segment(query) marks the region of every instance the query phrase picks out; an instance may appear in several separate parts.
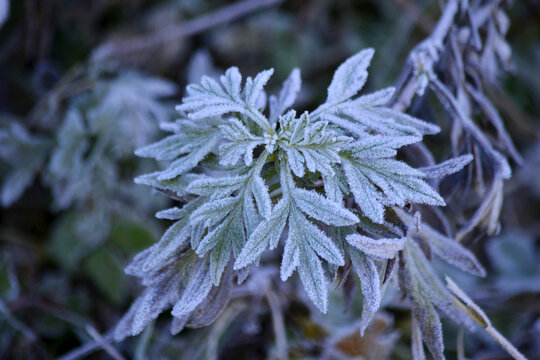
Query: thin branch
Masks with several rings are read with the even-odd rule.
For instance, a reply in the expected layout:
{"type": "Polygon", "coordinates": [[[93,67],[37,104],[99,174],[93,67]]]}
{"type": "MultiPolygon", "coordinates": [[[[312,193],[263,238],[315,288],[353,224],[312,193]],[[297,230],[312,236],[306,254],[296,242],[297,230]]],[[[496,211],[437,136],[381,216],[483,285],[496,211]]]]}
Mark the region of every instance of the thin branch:
{"type": "Polygon", "coordinates": [[[93,327],[89,325],[89,326],[86,327],[86,330],[91,337],[99,343],[99,344],[113,359],[118,360],[125,360],[125,358],[109,343],[110,341],[105,340],[101,334],[93,327]]]}
{"type": "Polygon", "coordinates": [[[142,51],[149,51],[158,46],[169,43],[176,42],[186,37],[192,36],[207,30],[233,21],[239,18],[261,9],[277,5],[284,0],[246,0],[221,8],[216,11],[183,24],[170,25],[154,33],[140,37],[140,36],[120,42],[112,41],[107,42],[96,49],[91,57],[92,61],[101,61],[117,57],[125,57],[130,56],[134,53],[142,51]]]}
{"type": "Polygon", "coordinates": [[[488,317],[478,305],[460,288],[457,285],[453,280],[446,276],[447,287],[453,295],[452,296],[452,300],[459,306],[479,325],[486,330],[487,333],[510,355],[516,360],[527,360],[527,358],[522,354],[501,334],[493,327],[488,317]]]}
{"type": "Polygon", "coordinates": [[[283,360],[288,359],[288,347],[283,316],[279,300],[274,292],[268,287],[266,290],[266,297],[269,304],[272,317],[272,321],[275,335],[276,339],[276,343],[278,352],[278,359],[283,360]]]}
{"type": "Polygon", "coordinates": [[[108,333],[101,337],[99,341],[95,340],[87,343],[81,346],[58,358],[57,360],[74,360],[81,359],[103,348],[103,344],[107,344],[112,341],[113,337],[113,332],[109,331],[108,333]]]}

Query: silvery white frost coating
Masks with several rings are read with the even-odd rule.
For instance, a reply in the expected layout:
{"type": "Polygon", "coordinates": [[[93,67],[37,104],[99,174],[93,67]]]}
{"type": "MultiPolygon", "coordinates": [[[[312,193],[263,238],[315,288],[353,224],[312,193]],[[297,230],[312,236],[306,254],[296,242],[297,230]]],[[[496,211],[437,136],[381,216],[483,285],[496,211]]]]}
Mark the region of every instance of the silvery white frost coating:
{"type": "MultiPolygon", "coordinates": [[[[175,133],[160,141],[137,150],[136,155],[169,161],[165,169],[138,177],[136,182],[154,187],[180,200],[183,205],[159,212],[158,217],[175,221],[157,244],[139,254],[128,267],[128,272],[141,278],[147,288],[118,325],[115,334],[117,339],[136,334],[162,311],[172,306],[173,332],[179,332],[183,326],[207,326],[228,303],[221,296],[219,310],[212,304],[213,315],[200,320],[219,288],[230,287],[235,276],[238,282],[263,260],[262,256],[268,249],[282,248],[280,276],[284,282],[296,271],[308,297],[320,311],[326,312],[328,303],[327,279],[335,278],[339,267],[352,267],[359,277],[364,300],[361,329],[363,333],[381,303],[381,285],[385,264],[401,253],[418,259],[416,240],[422,237],[438,236],[437,249],[452,241],[453,255],[443,259],[472,272],[483,273],[474,256],[458,244],[431,229],[413,236],[410,230],[406,235],[389,221],[388,214],[392,211],[394,223],[398,209],[403,227],[418,228],[415,218],[400,209],[408,204],[417,203],[438,206],[446,205],[443,199],[425,180],[458,171],[473,158],[464,156],[433,168],[415,169],[395,158],[399,148],[422,141],[423,135],[438,133],[438,127],[386,107],[395,92],[392,88],[357,97],[367,79],[367,69],[375,51],[366,49],[351,57],[338,68],[330,85],[326,102],[313,111],[299,114],[290,109],[300,89],[300,71],[293,70],[278,95],[268,97],[269,111],[267,117],[265,110],[267,97],[263,89],[274,71],[268,70],[244,81],[238,69],[230,68],[217,81],[209,77],[187,87],[187,95],[177,107],[180,117],[170,129],[175,133]]],[[[421,334],[437,333],[439,324],[434,304],[465,323],[457,309],[444,301],[444,295],[433,272],[420,275],[414,262],[407,262],[412,296],[427,304],[424,313],[418,313],[421,334]],[[436,299],[421,289],[432,284],[439,292],[436,299]]],[[[440,354],[441,345],[435,336],[436,345],[428,345],[431,351],[440,354]]],[[[418,266],[429,264],[420,257],[418,266]]]]}

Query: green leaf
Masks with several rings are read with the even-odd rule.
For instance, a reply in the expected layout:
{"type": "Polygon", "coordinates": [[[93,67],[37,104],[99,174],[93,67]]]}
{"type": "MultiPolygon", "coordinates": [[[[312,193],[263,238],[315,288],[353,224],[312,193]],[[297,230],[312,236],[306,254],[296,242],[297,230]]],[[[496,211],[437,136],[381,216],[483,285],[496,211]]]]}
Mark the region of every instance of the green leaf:
{"type": "Polygon", "coordinates": [[[127,288],[122,269],[119,261],[114,257],[107,248],[102,248],[91,254],[88,258],[83,261],[82,266],[83,272],[91,279],[93,283],[108,299],[110,301],[116,304],[120,304],[127,296],[127,288]]]}

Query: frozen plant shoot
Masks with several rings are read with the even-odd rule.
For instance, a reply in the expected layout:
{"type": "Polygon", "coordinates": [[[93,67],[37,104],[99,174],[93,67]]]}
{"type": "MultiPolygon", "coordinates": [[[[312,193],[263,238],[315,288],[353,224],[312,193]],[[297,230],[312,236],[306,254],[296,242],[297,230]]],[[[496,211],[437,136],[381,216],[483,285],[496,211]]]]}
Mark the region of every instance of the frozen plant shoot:
{"type": "Polygon", "coordinates": [[[381,303],[381,285],[394,274],[392,265],[399,256],[400,282],[412,302],[412,310],[425,343],[436,358],[442,358],[441,324],[434,305],[461,323],[471,323],[434,273],[417,240],[430,242],[434,253],[452,264],[476,275],[484,275],[484,270],[472,254],[456,242],[422,223],[419,214],[415,217],[403,208],[409,204],[445,206],[445,201],[426,180],[458,171],[473,159],[470,155],[460,156],[435,167],[416,169],[394,158],[401,147],[420,142],[423,136],[438,133],[438,127],[387,107],[394,93],[393,87],[358,96],[368,77],[367,69],[374,53],[373,49],[366,49],[351,57],[338,68],[329,87],[326,102],[311,112],[298,113],[291,109],[301,86],[300,70],[293,70],[278,95],[267,97],[263,89],[274,70],[264,71],[244,82],[238,68],[232,67],[217,81],[209,77],[187,87],[187,95],[177,109],[181,118],[166,127],[174,134],[136,151],[136,155],[169,162],[165,169],[138,177],[135,182],[153,187],[179,202],[179,206],[158,212],[157,217],[174,221],[158,243],[136,256],[127,269],[128,274],[140,277],[146,289],[116,328],[116,339],[137,334],[163,311],[172,306],[173,334],[185,326],[198,327],[210,324],[227,304],[234,281],[241,284],[257,267],[265,251],[279,248],[281,256],[280,277],[285,282],[296,271],[308,297],[321,312],[327,312],[327,282],[344,275],[343,269],[352,268],[359,278],[363,295],[362,332],[366,329],[381,303]]]}

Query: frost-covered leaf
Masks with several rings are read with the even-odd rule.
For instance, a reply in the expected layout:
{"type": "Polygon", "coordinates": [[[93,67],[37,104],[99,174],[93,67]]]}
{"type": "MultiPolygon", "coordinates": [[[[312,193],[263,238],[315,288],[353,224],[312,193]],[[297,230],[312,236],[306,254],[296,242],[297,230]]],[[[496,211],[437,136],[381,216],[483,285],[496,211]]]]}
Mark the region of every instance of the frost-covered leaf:
{"type": "Polygon", "coordinates": [[[256,102],[259,97],[264,86],[272,74],[274,70],[269,70],[262,72],[254,78],[246,78],[246,84],[241,92],[241,76],[237,68],[231,67],[220,79],[220,83],[206,76],[202,78],[200,84],[192,84],[187,87],[187,96],[183,99],[183,103],[176,107],[177,111],[188,113],[189,119],[202,119],[215,116],[222,116],[229,113],[242,113],[265,130],[270,128],[268,121],[256,108],[256,102]]]}
{"type": "Polygon", "coordinates": [[[388,104],[391,100],[395,92],[395,87],[389,87],[366,95],[359,96],[355,101],[355,103],[373,107],[376,106],[384,106],[388,104]]]}
{"type": "Polygon", "coordinates": [[[151,252],[146,259],[146,260],[138,265],[139,268],[145,271],[158,267],[168,259],[178,252],[186,243],[193,230],[189,225],[189,215],[202,204],[201,200],[190,202],[177,212],[181,212],[180,219],[170,226],[162,236],[158,243],[153,246],[151,252]]]}
{"type": "Polygon", "coordinates": [[[407,241],[404,249],[405,267],[408,282],[407,286],[413,299],[423,298],[417,301],[427,301],[436,306],[455,321],[470,328],[474,325],[472,322],[459,306],[453,301],[451,295],[444,285],[440,281],[433,268],[418,245],[413,241],[407,241]]]}
{"type": "Polygon", "coordinates": [[[346,239],[350,244],[366,254],[377,258],[390,259],[394,258],[398,251],[402,250],[407,239],[405,238],[392,238],[374,239],[358,234],[347,235],[346,239]]]}
{"type": "Polygon", "coordinates": [[[192,272],[184,290],[181,298],[177,301],[172,310],[172,316],[179,317],[192,311],[201,303],[202,303],[212,288],[212,276],[209,270],[209,261],[208,259],[200,261],[192,272]]]}
{"type": "Polygon", "coordinates": [[[320,257],[333,264],[340,265],[344,265],[344,259],[339,249],[327,235],[306,218],[302,213],[297,210],[291,212],[289,219],[289,230],[301,235],[303,239],[302,241],[307,243],[320,257]]]}
{"type": "Polygon", "coordinates": [[[347,187],[345,179],[341,169],[334,169],[334,176],[323,176],[324,188],[326,196],[328,199],[337,203],[340,204],[342,203],[344,197],[344,193],[347,192],[347,187]]]}
{"type": "Polygon", "coordinates": [[[252,190],[253,196],[256,202],[259,212],[264,218],[268,218],[271,213],[271,200],[268,192],[268,188],[265,183],[263,179],[258,175],[254,175],[252,183],[252,190]]]}
{"type": "MultiPolygon", "coordinates": [[[[476,258],[474,254],[453,239],[447,237],[424,223],[422,223],[417,232],[415,232],[414,236],[424,240],[436,254],[444,260],[462,270],[478,276],[485,276],[486,274],[485,270],[476,258]]],[[[393,209],[396,213],[404,222],[410,226],[414,223],[414,218],[401,209],[393,209]]]]}
{"type": "Polygon", "coordinates": [[[186,323],[187,326],[191,328],[199,328],[211,325],[225,309],[229,302],[232,290],[233,280],[233,274],[232,267],[228,266],[225,272],[220,286],[214,286],[204,301],[190,314],[189,319],[186,323]]]}
{"type": "Polygon", "coordinates": [[[7,207],[14,203],[32,183],[36,174],[43,165],[51,145],[51,141],[45,137],[33,135],[20,124],[14,120],[5,125],[0,122],[0,157],[7,163],[11,165],[7,170],[6,173],[1,175],[2,181],[1,195],[0,198],[2,206],[7,207]]]}
{"type": "Polygon", "coordinates": [[[322,196],[314,191],[310,191],[298,188],[294,188],[292,192],[292,196],[297,206],[305,213],[315,219],[323,222],[329,225],[342,226],[352,225],[358,222],[360,220],[352,212],[346,209],[340,204],[326,198],[322,196]]]}
{"type": "Polygon", "coordinates": [[[289,241],[291,235],[289,232],[289,239],[285,243],[285,245],[280,268],[280,277],[282,281],[286,281],[293,273],[299,264],[299,259],[300,253],[298,245],[296,241],[289,241]]]}
{"type": "Polygon", "coordinates": [[[264,144],[264,138],[253,135],[239,120],[233,118],[229,120],[228,124],[220,126],[221,131],[223,132],[224,136],[230,142],[226,142],[220,146],[220,163],[223,165],[235,165],[238,161],[240,157],[244,156],[244,162],[247,166],[251,165],[253,158],[253,149],[259,145],[264,144]]]}
{"type": "Polygon", "coordinates": [[[234,269],[238,270],[256,261],[267,247],[274,248],[277,244],[280,238],[286,223],[290,205],[288,199],[282,199],[274,207],[269,218],[261,222],[252,233],[247,242],[238,256],[234,265],[234,269]]]}
{"type": "MultiPolygon", "coordinates": [[[[201,255],[213,249],[217,246],[225,242],[229,243],[237,240],[243,242],[243,239],[237,238],[243,234],[238,231],[238,227],[243,227],[243,223],[241,218],[241,214],[237,207],[230,214],[226,216],[223,222],[222,222],[207,233],[201,240],[198,245],[196,250],[198,255],[201,255]]],[[[231,206],[234,207],[238,205],[237,201],[231,206]]],[[[223,218],[219,218],[218,222],[223,218]]],[[[206,224],[208,224],[207,220],[206,224]]]]}
{"type": "Polygon", "coordinates": [[[182,219],[186,214],[185,210],[182,209],[177,207],[173,207],[168,209],[162,210],[157,213],[156,214],[156,218],[160,219],[177,220],[182,219]]]}
{"type": "Polygon", "coordinates": [[[427,178],[441,178],[448,175],[458,172],[473,160],[473,156],[470,154],[468,154],[453,158],[436,165],[427,167],[424,167],[417,169],[424,173],[427,178]]]}
{"type": "Polygon", "coordinates": [[[205,137],[201,137],[199,146],[188,154],[173,161],[166,170],[162,171],[158,177],[159,180],[169,180],[187,172],[193,168],[211,152],[221,136],[218,131],[211,131],[205,137]]]}
{"type": "Polygon", "coordinates": [[[241,176],[237,175],[236,176],[218,177],[201,177],[196,180],[191,182],[186,189],[187,192],[204,196],[210,196],[218,194],[222,197],[225,197],[229,195],[234,191],[242,187],[245,183],[248,177],[246,174],[241,176]]]}
{"type": "Polygon", "coordinates": [[[210,271],[215,285],[218,286],[224,269],[230,259],[232,250],[234,250],[234,254],[237,256],[246,242],[242,216],[239,210],[237,211],[230,216],[230,220],[228,219],[220,226],[221,230],[214,233],[214,239],[218,240],[214,247],[213,241],[205,237],[201,242],[197,250],[198,254],[203,253],[212,246],[212,250],[210,254],[210,271]]]}
{"type": "Polygon", "coordinates": [[[442,326],[438,315],[433,305],[426,301],[425,302],[421,296],[413,300],[412,313],[418,323],[423,339],[432,355],[435,360],[444,360],[444,346],[442,334],[442,326]]]}
{"type": "Polygon", "coordinates": [[[339,151],[349,143],[351,139],[347,137],[338,135],[326,129],[328,123],[322,122],[312,123],[307,113],[305,113],[298,119],[294,119],[294,112],[292,111],[282,117],[280,121],[283,127],[281,129],[281,137],[287,138],[286,143],[282,145],[287,155],[287,159],[293,172],[300,177],[304,176],[304,163],[310,172],[318,171],[324,175],[334,175],[332,165],[340,162],[339,151]]]}
{"type": "Polygon", "coordinates": [[[416,317],[412,317],[411,322],[411,343],[412,341],[411,348],[412,352],[413,360],[426,360],[426,358],[422,340],[422,335],[421,330],[416,317]]]}
{"type": "Polygon", "coordinates": [[[297,95],[300,90],[301,86],[301,78],[299,69],[295,68],[290,74],[283,84],[280,92],[278,97],[271,96],[269,101],[270,103],[270,115],[269,119],[271,123],[275,123],[282,114],[289,108],[293,105],[296,99],[297,95]]]}
{"type": "MultiPolygon", "coordinates": [[[[117,325],[114,332],[115,339],[119,341],[130,335],[136,335],[141,332],[148,322],[153,320],[163,311],[175,302],[187,283],[192,280],[190,276],[196,273],[190,271],[205,262],[200,260],[197,266],[197,258],[192,253],[188,252],[172,262],[168,261],[162,262],[159,268],[140,273],[136,276],[143,276],[146,280],[147,288],[132,305],[128,311],[117,325]]],[[[137,262],[148,260],[144,259],[151,254],[147,251],[143,251],[144,257],[136,256],[137,262]]],[[[136,263],[133,263],[129,266],[133,269],[138,267],[136,263]]]]}
{"type": "Polygon", "coordinates": [[[349,145],[347,149],[353,153],[356,158],[386,158],[396,156],[398,148],[421,141],[421,138],[416,136],[388,136],[374,135],[372,136],[368,136],[361,138],[356,142],[349,145]]]}
{"type": "Polygon", "coordinates": [[[183,99],[183,103],[176,107],[177,111],[189,113],[190,119],[199,119],[208,117],[221,115],[230,112],[241,112],[245,109],[240,97],[241,75],[236,67],[231,67],[221,78],[221,84],[215,80],[207,76],[202,76],[200,84],[192,84],[187,87],[187,96],[183,99]]]}
{"type": "Polygon", "coordinates": [[[219,222],[238,204],[238,197],[225,197],[227,198],[218,199],[212,202],[208,202],[201,206],[195,211],[191,215],[190,219],[193,224],[201,222],[205,222],[206,226],[211,226],[219,222]]]}
{"type": "Polygon", "coordinates": [[[253,233],[253,232],[263,219],[261,215],[257,213],[257,211],[255,207],[253,198],[248,194],[244,195],[243,212],[244,225],[248,236],[253,233]]]}
{"type": "Polygon", "coordinates": [[[381,299],[380,280],[379,273],[373,260],[353,247],[348,246],[348,250],[353,267],[359,278],[363,297],[363,306],[361,324],[361,328],[360,330],[362,335],[377,311],[380,305],[381,299]]]}
{"type": "Polygon", "coordinates": [[[370,63],[374,53],[374,49],[365,49],[346,60],[343,64],[339,66],[334,75],[331,83],[328,89],[328,93],[327,102],[330,103],[344,101],[355,95],[362,88],[366,81],[368,76],[367,69],[370,63]]]}
{"type": "Polygon", "coordinates": [[[358,166],[355,166],[355,163],[347,160],[343,160],[343,168],[348,184],[356,202],[362,211],[368,218],[376,223],[384,223],[384,207],[381,201],[382,197],[378,190],[362,172],[358,166]]]}
{"type": "Polygon", "coordinates": [[[378,106],[370,106],[353,100],[339,105],[334,106],[324,105],[314,112],[312,116],[315,120],[324,120],[341,128],[355,137],[362,137],[370,135],[374,133],[379,135],[388,136],[413,136],[417,137],[422,135],[439,133],[440,129],[438,126],[422,121],[409,115],[398,112],[389,108],[378,106]]]}
{"type": "Polygon", "coordinates": [[[393,87],[362,96],[356,96],[367,79],[367,68],[373,54],[373,49],[367,49],[347,60],[336,72],[328,90],[328,100],[311,113],[305,112],[298,117],[293,109],[284,114],[293,104],[300,88],[300,71],[293,70],[278,96],[270,96],[269,118],[265,116],[266,94],[263,89],[273,70],[262,72],[253,78],[247,78],[243,87],[239,69],[231,68],[217,81],[205,76],[198,85],[190,85],[182,104],[177,107],[182,117],[167,126],[175,134],[137,151],[138,155],[169,161],[165,170],[138,177],[137,182],[149,185],[186,205],[158,212],[159,217],[176,221],[159,242],[134,260],[128,270],[143,279],[143,284],[150,288],[166,271],[162,272],[164,262],[174,267],[178,258],[189,252],[196,258],[187,273],[181,276],[176,294],[167,306],[174,303],[175,331],[190,325],[207,324],[214,320],[226,301],[213,305],[212,298],[225,289],[223,300],[228,298],[232,273],[241,282],[255,268],[266,250],[276,248],[283,234],[287,234],[281,261],[280,277],[285,282],[296,270],[310,300],[324,313],[327,309],[327,273],[335,278],[349,258],[360,279],[364,301],[361,326],[362,333],[379,307],[381,299],[382,259],[394,259],[397,253],[402,254],[410,286],[415,289],[413,300],[419,297],[461,321],[459,310],[448,301],[448,292],[442,288],[429,263],[412,238],[408,242],[392,215],[385,221],[385,207],[416,203],[444,205],[443,199],[424,180],[426,173],[395,159],[399,148],[421,141],[422,135],[438,132],[438,127],[387,107],[394,94],[393,87]],[[352,235],[355,225],[364,235],[352,235]],[[206,314],[205,306],[213,308],[206,314]],[[356,204],[363,214],[357,214],[356,204]]]}
{"type": "Polygon", "coordinates": [[[273,69],[269,69],[258,74],[253,80],[249,77],[247,78],[245,87],[243,95],[246,103],[248,107],[256,107],[256,103],[259,98],[264,87],[272,75],[274,71],[273,69]]]}
{"type": "MultiPolygon", "coordinates": [[[[301,281],[308,296],[311,300],[321,312],[326,313],[327,309],[327,286],[321,262],[312,248],[303,244],[299,240],[296,240],[298,248],[298,271],[301,281]]],[[[294,233],[294,235],[289,235],[288,241],[291,241],[291,236],[301,236],[300,234],[294,233]]]]}
{"type": "Polygon", "coordinates": [[[407,203],[420,203],[432,205],[445,205],[444,199],[422,179],[423,173],[410,167],[404,163],[393,159],[363,159],[344,159],[343,164],[346,176],[356,201],[364,213],[372,220],[379,223],[383,222],[383,205],[393,205],[403,206],[407,203]],[[375,184],[381,191],[374,186],[375,184]]]}
{"type": "Polygon", "coordinates": [[[136,150],[135,155],[142,157],[154,158],[158,160],[171,160],[182,154],[184,154],[190,151],[193,146],[185,140],[187,140],[185,134],[173,134],[159,141],[136,150]]]}
{"type": "Polygon", "coordinates": [[[169,191],[173,192],[176,196],[180,197],[188,194],[187,187],[194,181],[198,179],[202,175],[189,173],[181,175],[172,179],[164,180],[159,179],[162,172],[158,171],[151,173],[141,175],[135,178],[134,182],[137,184],[147,185],[155,188],[169,192],[169,191]]]}

